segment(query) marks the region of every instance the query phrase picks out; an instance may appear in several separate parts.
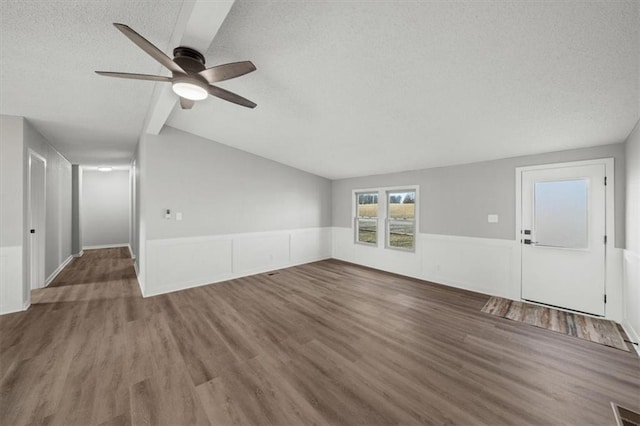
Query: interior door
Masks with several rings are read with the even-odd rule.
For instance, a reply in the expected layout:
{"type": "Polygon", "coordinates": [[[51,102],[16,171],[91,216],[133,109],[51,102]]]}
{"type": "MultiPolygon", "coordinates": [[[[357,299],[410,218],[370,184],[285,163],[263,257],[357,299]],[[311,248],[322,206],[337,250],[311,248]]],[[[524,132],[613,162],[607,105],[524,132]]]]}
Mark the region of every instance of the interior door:
{"type": "Polygon", "coordinates": [[[605,216],[606,208],[605,164],[596,164],[522,171],[522,186],[521,236],[522,248],[522,299],[601,316],[605,316],[605,216]]]}
{"type": "Polygon", "coordinates": [[[44,287],[45,281],[45,187],[46,161],[35,153],[31,153],[29,159],[29,229],[30,233],[29,238],[30,273],[31,289],[35,289],[44,287]]]}

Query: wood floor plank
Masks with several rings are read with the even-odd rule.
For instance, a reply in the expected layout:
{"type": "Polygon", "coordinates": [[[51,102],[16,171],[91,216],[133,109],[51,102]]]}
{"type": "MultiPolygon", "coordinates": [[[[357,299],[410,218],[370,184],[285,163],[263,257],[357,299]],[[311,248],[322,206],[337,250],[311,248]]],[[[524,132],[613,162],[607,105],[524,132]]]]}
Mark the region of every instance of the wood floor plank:
{"type": "Polygon", "coordinates": [[[386,273],[334,260],[328,260],[149,298],[142,298],[127,249],[86,250],[85,255],[72,261],[47,288],[34,291],[30,310],[0,317],[0,424],[119,425],[234,425],[267,424],[281,425],[440,424],[482,425],[571,424],[601,425],[614,423],[610,401],[640,411],[640,362],[637,355],[480,312],[489,296],[386,273]]]}

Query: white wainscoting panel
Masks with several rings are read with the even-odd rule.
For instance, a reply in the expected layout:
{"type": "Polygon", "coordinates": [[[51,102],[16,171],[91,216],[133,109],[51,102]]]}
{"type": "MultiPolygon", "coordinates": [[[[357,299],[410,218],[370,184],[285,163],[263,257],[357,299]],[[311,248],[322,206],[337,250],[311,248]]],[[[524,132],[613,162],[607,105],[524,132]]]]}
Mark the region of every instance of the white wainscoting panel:
{"type": "Polygon", "coordinates": [[[312,228],[299,230],[290,234],[291,239],[290,244],[291,257],[290,261],[294,264],[300,264],[315,261],[320,257],[325,258],[331,257],[332,248],[331,243],[332,234],[330,228],[312,228]]]}
{"type": "Polygon", "coordinates": [[[22,257],[22,246],[12,246],[10,247],[0,247],[0,314],[4,314],[21,311],[25,309],[25,304],[27,301],[23,300],[22,257]]]}
{"type": "MultiPolygon", "coordinates": [[[[342,260],[386,271],[485,294],[520,300],[521,294],[520,244],[514,240],[491,239],[428,234],[418,234],[415,254],[376,247],[372,247],[354,243],[352,228],[333,227],[332,257],[342,260]]],[[[622,294],[622,250],[613,248],[608,251],[607,264],[607,299],[606,318],[621,322],[623,300],[627,300],[627,305],[630,299],[622,294]]],[[[637,301],[632,309],[636,316],[629,323],[638,324],[638,306],[640,299],[638,292],[638,268],[636,260],[635,266],[626,266],[631,272],[627,273],[627,282],[636,282],[630,297],[637,301]]]]}
{"type": "Polygon", "coordinates": [[[486,294],[494,295],[512,299],[520,299],[520,286],[519,271],[514,268],[519,251],[519,244],[511,240],[492,239],[450,236],[426,234],[420,234],[423,246],[423,268],[422,275],[424,279],[486,294]]]}
{"type": "Polygon", "coordinates": [[[276,269],[285,267],[289,264],[290,236],[287,232],[282,234],[266,235],[243,235],[233,239],[233,272],[239,273],[245,275],[249,275],[261,272],[267,269],[276,269]]]}
{"type": "Polygon", "coordinates": [[[154,240],[146,240],[145,285],[142,291],[146,297],[218,282],[319,260],[331,258],[331,228],[307,228],[301,229],[265,232],[154,240]]]}
{"type": "Polygon", "coordinates": [[[520,299],[519,269],[514,267],[518,254],[518,245],[515,241],[427,234],[418,234],[415,253],[354,244],[352,228],[333,227],[333,254],[334,258],[399,274],[487,294],[516,299],[520,299]]]}
{"type": "Polygon", "coordinates": [[[233,241],[229,239],[180,239],[147,241],[147,287],[145,294],[159,294],[196,286],[205,283],[227,279],[232,273],[232,247],[233,241]]]}
{"type": "MultiPolygon", "coordinates": [[[[624,250],[623,261],[623,281],[624,317],[622,324],[624,329],[632,341],[640,344],[640,254],[628,250],[624,250]]],[[[640,346],[635,346],[639,354],[640,354],[640,346]]]]}

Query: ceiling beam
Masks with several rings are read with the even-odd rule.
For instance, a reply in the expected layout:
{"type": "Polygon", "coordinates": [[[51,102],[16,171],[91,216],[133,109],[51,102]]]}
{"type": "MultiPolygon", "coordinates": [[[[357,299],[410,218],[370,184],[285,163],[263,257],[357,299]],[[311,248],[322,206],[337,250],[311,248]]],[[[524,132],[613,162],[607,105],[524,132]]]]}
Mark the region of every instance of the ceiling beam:
{"type": "MultiPolygon", "coordinates": [[[[220,0],[216,1],[204,0],[186,0],[183,5],[174,30],[169,42],[169,47],[186,46],[202,52],[207,51],[229,12],[235,0],[220,0]]],[[[156,83],[149,108],[143,126],[143,133],[147,133],[157,135],[165,124],[178,100],[170,85],[156,83]]],[[[171,52],[167,53],[171,56],[171,52]]]]}

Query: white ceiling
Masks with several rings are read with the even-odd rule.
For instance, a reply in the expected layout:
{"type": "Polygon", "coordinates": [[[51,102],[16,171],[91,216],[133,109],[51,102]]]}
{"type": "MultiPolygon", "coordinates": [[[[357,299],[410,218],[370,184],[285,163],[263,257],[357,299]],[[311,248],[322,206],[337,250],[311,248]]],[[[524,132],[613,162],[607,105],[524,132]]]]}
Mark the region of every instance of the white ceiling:
{"type": "Polygon", "coordinates": [[[154,83],[148,82],[107,78],[96,75],[95,70],[123,71],[156,74],[161,72],[161,66],[137,47],[113,26],[113,22],[127,23],[163,50],[168,51],[167,43],[172,33],[183,1],[160,0],[148,1],[130,1],[112,0],[99,2],[90,0],[34,1],[2,1],[0,8],[0,113],[25,117],[74,164],[129,164],[138,139],[151,97],[154,83]]]}
{"type": "MultiPolygon", "coordinates": [[[[320,175],[335,178],[408,170],[619,142],[624,140],[640,115],[639,66],[640,44],[640,10],[638,2],[499,1],[429,2],[353,1],[265,2],[237,0],[206,55],[209,66],[239,60],[252,59],[258,71],[219,85],[259,103],[253,111],[214,98],[198,103],[191,111],[173,110],[168,125],[320,175]]],[[[149,107],[154,83],[105,78],[93,74],[94,69],[167,75],[165,71],[112,26],[112,22],[125,22],[170,55],[172,46],[167,46],[180,12],[182,1],[2,1],[0,8],[0,113],[25,116],[72,162],[84,164],[123,164],[129,162],[149,107]]]]}
{"type": "Polygon", "coordinates": [[[252,74],[219,84],[258,103],[254,111],[211,98],[186,111],[175,108],[167,125],[330,178],[339,178],[447,165],[619,142],[623,142],[640,116],[638,81],[640,47],[638,2],[536,2],[526,1],[404,2],[364,1],[262,2],[237,0],[206,55],[210,65],[250,58],[259,69],[252,74]]]}

